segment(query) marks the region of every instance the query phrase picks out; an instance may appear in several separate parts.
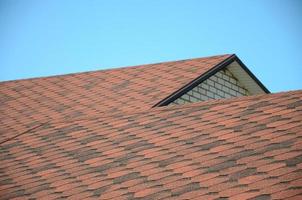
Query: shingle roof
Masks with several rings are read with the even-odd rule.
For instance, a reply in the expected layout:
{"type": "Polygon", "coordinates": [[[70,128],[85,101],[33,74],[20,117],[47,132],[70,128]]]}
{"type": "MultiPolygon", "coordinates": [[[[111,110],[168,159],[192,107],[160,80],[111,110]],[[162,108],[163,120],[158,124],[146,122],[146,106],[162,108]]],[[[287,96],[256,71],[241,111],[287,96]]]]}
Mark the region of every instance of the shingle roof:
{"type": "Polygon", "coordinates": [[[1,128],[0,137],[0,142],[18,133],[23,132],[42,123],[57,119],[72,119],[101,113],[106,114],[114,112],[122,112],[140,109],[148,109],[193,79],[206,72],[219,63],[231,56],[231,55],[218,56],[203,58],[180,61],[138,66],[125,68],[82,73],[43,78],[4,82],[0,83],[1,102],[0,113],[1,128]],[[4,134],[10,131],[10,134],[4,134]]]}
{"type": "MultiPolygon", "coordinates": [[[[46,91],[38,91],[42,88],[52,91],[45,100],[54,106],[55,102],[60,102],[60,104],[86,102],[86,109],[82,116],[65,118],[68,112],[57,113],[48,105],[23,103],[31,106],[41,113],[35,118],[41,125],[26,132],[15,132],[19,129],[7,130],[17,123],[25,124],[24,131],[28,123],[25,119],[26,113],[19,114],[2,107],[1,111],[11,115],[10,119],[1,123],[4,138],[12,138],[0,144],[0,199],[26,198],[49,199],[67,198],[72,199],[220,199],[302,199],[302,91],[297,91],[201,102],[184,105],[150,108],[170,92],[152,85],[151,81],[138,91],[147,90],[149,86],[164,93],[156,97],[149,94],[121,97],[134,107],[130,108],[114,97],[105,100],[102,96],[103,103],[92,101],[85,93],[81,98],[71,98],[72,94],[60,98],[52,93],[65,90],[55,87],[58,78],[75,82],[69,86],[79,97],[82,95],[76,91],[77,75],[83,78],[98,72],[56,77],[3,83],[13,88],[13,84],[29,86],[24,83],[40,82],[38,88],[32,86],[30,91],[6,92],[1,101],[13,108],[21,107],[22,97],[18,102],[14,99],[18,95],[27,95],[29,99],[34,94],[42,93],[46,95],[46,91]],[[111,112],[115,105],[119,109],[111,112]],[[18,133],[13,139],[10,134],[18,133]],[[49,116],[44,118],[44,114],[49,116]]],[[[101,83],[90,92],[95,100],[100,93],[96,92],[101,83]]],[[[72,104],[69,113],[80,108],[72,104]]],[[[183,82],[188,82],[189,77],[184,76],[183,82]]],[[[1,91],[15,91],[2,87],[1,91]]],[[[137,67],[142,70],[150,67],[137,67]]],[[[169,82],[160,83],[161,87],[169,82]]],[[[84,94],[86,89],[80,89],[84,94]]],[[[133,83],[133,90],[137,85],[133,83]]],[[[79,88],[86,88],[80,84],[79,88]]],[[[166,76],[161,72],[161,77],[166,76]]]]}

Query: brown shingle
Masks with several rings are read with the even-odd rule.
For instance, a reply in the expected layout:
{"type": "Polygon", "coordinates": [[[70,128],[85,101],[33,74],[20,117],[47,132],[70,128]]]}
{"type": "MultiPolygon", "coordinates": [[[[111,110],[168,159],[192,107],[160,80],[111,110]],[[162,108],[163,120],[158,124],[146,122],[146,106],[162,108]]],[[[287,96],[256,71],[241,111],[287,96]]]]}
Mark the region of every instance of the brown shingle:
{"type": "Polygon", "coordinates": [[[0,199],[26,198],[51,199],[61,198],[80,199],[206,199],[271,199],[298,198],[301,193],[302,163],[302,130],[302,91],[297,91],[208,101],[191,104],[151,108],[155,104],[204,71],[204,66],[210,67],[228,56],[201,59],[122,69],[1,83],[1,93],[5,94],[1,100],[6,107],[1,106],[1,130],[2,142],[0,146],[0,199]],[[161,83],[167,74],[167,80],[161,83]],[[154,83],[154,77],[158,82],[154,83]],[[34,124],[39,126],[32,128],[34,124]]]}
{"type": "Polygon", "coordinates": [[[23,132],[44,122],[48,122],[55,119],[62,120],[80,118],[97,115],[104,115],[129,111],[148,109],[173,92],[221,62],[232,55],[224,55],[205,58],[138,66],[132,67],[99,71],[74,74],[42,78],[37,78],[24,80],[10,81],[0,83],[1,103],[0,109],[1,141],[23,132]]]}

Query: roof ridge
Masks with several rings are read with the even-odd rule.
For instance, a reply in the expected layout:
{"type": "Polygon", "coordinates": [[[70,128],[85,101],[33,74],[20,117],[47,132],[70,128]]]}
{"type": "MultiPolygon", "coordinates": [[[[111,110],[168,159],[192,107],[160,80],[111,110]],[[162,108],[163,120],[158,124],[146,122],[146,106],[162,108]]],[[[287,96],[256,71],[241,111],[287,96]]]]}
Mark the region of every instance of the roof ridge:
{"type": "Polygon", "coordinates": [[[235,54],[222,54],[220,55],[216,55],[204,57],[198,57],[194,58],[184,59],[173,61],[167,61],[151,63],[141,64],[137,65],[133,65],[109,68],[105,69],[101,69],[89,71],[78,72],[63,74],[54,75],[46,76],[35,77],[29,78],[24,78],[13,80],[0,81],[0,85],[3,84],[13,82],[28,81],[42,79],[52,78],[69,76],[73,76],[81,74],[86,74],[99,72],[112,71],[122,70],[129,69],[134,69],[142,67],[146,67],[151,66],[172,63],[186,62],[191,61],[201,60],[206,59],[210,59],[217,58],[225,56],[231,56],[235,54]]]}
{"type": "Polygon", "coordinates": [[[107,115],[103,115],[106,113],[100,113],[100,116],[88,117],[79,118],[75,119],[68,119],[64,120],[64,118],[58,118],[54,120],[48,122],[44,122],[44,124],[58,124],[63,123],[76,122],[88,120],[103,119],[110,118],[114,117],[118,115],[126,115],[128,116],[133,115],[137,115],[145,113],[155,112],[166,111],[179,110],[184,108],[186,109],[198,107],[202,106],[206,106],[217,105],[226,103],[237,102],[241,101],[244,102],[248,101],[252,99],[257,99],[265,96],[266,97],[277,97],[281,95],[296,93],[302,93],[302,90],[294,90],[292,91],[285,91],[276,93],[262,94],[250,96],[243,96],[225,99],[214,99],[187,104],[178,105],[174,105],[159,107],[155,107],[144,110],[137,111],[135,110],[128,111],[122,112],[118,112],[107,115]]]}

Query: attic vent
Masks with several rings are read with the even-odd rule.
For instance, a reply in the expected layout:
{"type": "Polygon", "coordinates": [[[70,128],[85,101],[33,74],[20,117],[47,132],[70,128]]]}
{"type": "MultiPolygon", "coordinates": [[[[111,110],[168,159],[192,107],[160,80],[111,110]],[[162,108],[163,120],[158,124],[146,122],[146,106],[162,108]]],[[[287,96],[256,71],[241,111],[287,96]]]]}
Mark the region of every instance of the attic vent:
{"type": "Polygon", "coordinates": [[[189,103],[208,100],[211,99],[216,99],[236,97],[243,96],[248,96],[250,93],[231,72],[226,68],[219,71],[204,81],[182,96],[171,103],[172,104],[180,104],[189,103]]]}

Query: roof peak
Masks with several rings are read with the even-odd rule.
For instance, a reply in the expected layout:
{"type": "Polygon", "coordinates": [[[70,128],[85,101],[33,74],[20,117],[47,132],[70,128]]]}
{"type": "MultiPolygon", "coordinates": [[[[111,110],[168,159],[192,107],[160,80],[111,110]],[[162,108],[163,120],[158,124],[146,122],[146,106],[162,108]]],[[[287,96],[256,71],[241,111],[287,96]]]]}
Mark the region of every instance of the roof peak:
{"type": "Polygon", "coordinates": [[[75,72],[63,74],[51,75],[47,75],[38,77],[26,78],[16,79],[14,80],[0,81],[0,85],[1,84],[12,82],[27,81],[41,79],[45,79],[70,76],[74,76],[84,74],[96,73],[107,72],[125,70],[130,70],[134,69],[141,68],[158,65],[167,64],[172,63],[170,64],[176,63],[194,61],[196,61],[208,59],[213,59],[218,58],[225,57],[225,59],[231,56],[235,56],[235,54],[222,54],[220,55],[215,55],[203,57],[198,57],[185,59],[175,60],[171,60],[159,62],[141,64],[137,65],[129,65],[118,67],[114,67],[102,69],[92,70],[91,71],[75,72]]]}

